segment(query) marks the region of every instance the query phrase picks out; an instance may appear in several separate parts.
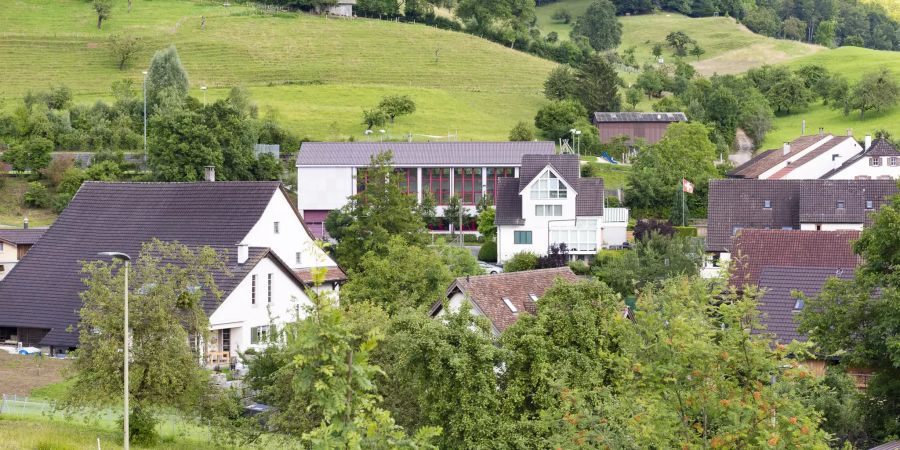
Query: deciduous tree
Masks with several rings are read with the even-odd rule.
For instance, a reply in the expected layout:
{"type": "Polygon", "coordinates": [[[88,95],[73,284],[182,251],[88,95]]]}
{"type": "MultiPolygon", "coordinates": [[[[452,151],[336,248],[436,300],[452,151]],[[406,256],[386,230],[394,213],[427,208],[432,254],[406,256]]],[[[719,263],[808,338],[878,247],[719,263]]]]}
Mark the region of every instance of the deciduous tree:
{"type": "Polygon", "coordinates": [[[116,35],[110,37],[109,41],[110,45],[110,50],[118,66],[119,70],[124,70],[130,63],[136,54],[141,51],[143,44],[140,38],[129,35],[116,35]]]}
{"type": "Polygon", "coordinates": [[[97,15],[97,28],[101,30],[102,22],[105,20],[109,19],[111,15],[112,5],[112,0],[93,0],[92,7],[97,15]]]}
{"type": "Polygon", "coordinates": [[[377,107],[389,118],[390,123],[394,123],[394,119],[398,116],[412,114],[416,109],[415,103],[409,95],[391,95],[383,98],[377,107]]]}
{"type": "Polygon", "coordinates": [[[862,78],[850,91],[845,100],[845,113],[855,110],[860,111],[860,118],[864,118],[867,111],[879,113],[896,106],[900,99],[900,86],[888,68],[883,68],[878,71],[864,74],[862,78]]]}
{"type": "Polygon", "coordinates": [[[616,47],[621,43],[622,26],[619,22],[616,16],[616,7],[608,0],[594,0],[588,7],[585,13],[577,19],[572,31],[573,36],[583,36],[587,38],[592,48],[597,51],[605,51],[616,47]]]}

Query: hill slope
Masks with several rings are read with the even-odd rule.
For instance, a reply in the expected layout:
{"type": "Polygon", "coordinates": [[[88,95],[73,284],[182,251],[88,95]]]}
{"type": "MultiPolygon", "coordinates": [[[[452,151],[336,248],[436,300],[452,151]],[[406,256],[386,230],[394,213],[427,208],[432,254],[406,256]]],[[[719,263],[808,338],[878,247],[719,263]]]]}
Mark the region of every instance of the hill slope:
{"type": "Polygon", "coordinates": [[[273,106],[280,116],[312,138],[325,138],[332,134],[362,135],[363,126],[359,124],[361,108],[373,106],[381,96],[401,90],[412,95],[420,103],[416,114],[399,122],[413,129],[396,130],[439,135],[458,128],[463,139],[502,139],[517,120],[530,120],[541,100],[541,84],[553,63],[466,34],[450,32],[419,25],[360,19],[350,20],[300,14],[263,15],[248,7],[224,7],[217,2],[174,0],[137,0],[131,13],[118,1],[110,18],[99,31],[90,4],[80,0],[7,0],[0,12],[0,58],[4,67],[4,81],[0,85],[0,97],[20,97],[29,90],[64,83],[86,99],[107,92],[112,81],[128,77],[140,84],[141,72],[155,50],[175,43],[191,79],[191,87],[210,86],[215,97],[215,87],[249,86],[262,107],[273,106]],[[107,39],[116,33],[140,36],[147,44],[130,70],[119,71],[109,53],[107,39]],[[299,122],[312,115],[328,117],[319,121],[329,124],[328,128],[299,122]],[[488,105],[512,103],[509,114],[495,114],[488,105]],[[455,103],[457,115],[446,117],[447,102],[455,103]],[[200,30],[201,16],[206,18],[205,30],[200,30]],[[485,134],[487,120],[493,125],[489,134],[485,134]]]}

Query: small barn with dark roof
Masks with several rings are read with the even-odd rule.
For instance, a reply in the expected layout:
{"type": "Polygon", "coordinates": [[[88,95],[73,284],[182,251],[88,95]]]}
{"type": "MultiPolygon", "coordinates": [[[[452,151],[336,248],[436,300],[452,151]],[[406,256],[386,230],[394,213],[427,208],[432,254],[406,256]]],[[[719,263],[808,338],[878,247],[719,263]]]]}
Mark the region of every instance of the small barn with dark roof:
{"type": "Polygon", "coordinates": [[[647,144],[655,144],[664,136],[670,124],[678,122],[686,122],[688,117],[682,112],[594,112],[593,121],[598,130],[600,142],[605,144],[611,142],[615,139],[623,136],[628,138],[627,143],[634,144],[640,140],[647,144]]]}
{"type": "Polygon", "coordinates": [[[460,308],[465,300],[471,304],[472,314],[486,317],[491,324],[494,335],[499,335],[508,327],[517,321],[522,314],[534,314],[541,297],[558,280],[565,282],[577,282],[578,278],[568,267],[556,268],[457,278],[448,289],[445,298],[437,301],[430,310],[431,317],[437,317],[444,313],[446,307],[455,312],[460,308]]]}
{"type": "Polygon", "coordinates": [[[278,317],[290,306],[290,312],[305,298],[303,278],[297,273],[312,267],[338,267],[317,245],[279,182],[126,183],[85,182],[54,224],[0,285],[0,341],[15,339],[26,344],[62,350],[78,346],[78,336],[67,328],[77,324],[81,301],[79,294],[84,288],[81,271],[81,262],[100,259],[98,252],[113,251],[127,253],[136,259],[143,244],[152,240],[175,241],[194,248],[208,246],[223,252],[235,278],[216,273],[217,286],[226,293],[219,303],[208,297],[205,302],[218,351],[231,353],[251,346],[251,330],[270,324],[269,309],[278,317]]]}

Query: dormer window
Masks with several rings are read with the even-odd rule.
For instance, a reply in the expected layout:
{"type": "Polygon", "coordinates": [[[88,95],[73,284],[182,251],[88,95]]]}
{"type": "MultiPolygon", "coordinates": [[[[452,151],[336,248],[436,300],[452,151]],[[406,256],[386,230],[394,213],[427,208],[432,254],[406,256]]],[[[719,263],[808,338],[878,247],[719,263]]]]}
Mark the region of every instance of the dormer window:
{"type": "Polygon", "coordinates": [[[567,188],[555,174],[548,170],[535,181],[531,188],[531,199],[563,199],[567,198],[567,188]]]}
{"type": "Polygon", "coordinates": [[[771,200],[764,200],[763,204],[763,208],[768,209],[772,209],[771,200]]]}
{"type": "Polygon", "coordinates": [[[837,201],[836,204],[836,208],[839,209],[844,209],[845,207],[845,202],[843,201],[837,201]]]}
{"type": "Polygon", "coordinates": [[[866,209],[869,210],[874,209],[874,202],[871,200],[866,200],[865,205],[866,209]]]}
{"type": "Polygon", "coordinates": [[[879,157],[870,157],[869,160],[870,166],[876,167],[881,166],[881,158],[879,157]]]}

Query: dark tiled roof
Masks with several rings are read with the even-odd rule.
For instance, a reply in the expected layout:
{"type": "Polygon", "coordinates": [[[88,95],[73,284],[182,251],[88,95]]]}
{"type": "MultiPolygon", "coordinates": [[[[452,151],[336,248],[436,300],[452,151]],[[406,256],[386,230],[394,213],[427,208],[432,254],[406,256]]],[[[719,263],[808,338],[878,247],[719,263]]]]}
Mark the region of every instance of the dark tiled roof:
{"type": "Polygon", "coordinates": [[[897,183],[893,180],[808,180],[801,184],[800,197],[800,223],[862,223],[867,225],[871,223],[870,213],[874,212],[892,196],[898,192],[897,183]],[[873,208],[867,210],[866,201],[871,201],[873,208]],[[843,203],[843,208],[837,208],[839,202],[843,203]]]}
{"type": "Polygon", "coordinates": [[[879,138],[865,151],[857,154],[851,157],[839,167],[828,172],[821,177],[823,179],[828,179],[839,173],[846,168],[854,164],[862,158],[891,156],[900,157],[900,152],[889,142],[883,138],[879,138]]]}
{"type": "Polygon", "coordinates": [[[47,229],[36,228],[22,229],[4,229],[0,228],[0,241],[5,241],[17,245],[32,245],[36,243],[47,230],[47,229]]]}
{"type": "Polygon", "coordinates": [[[576,198],[576,216],[603,216],[604,192],[604,183],[602,178],[582,178],[578,180],[578,194],[576,198]]]}
{"type": "Polygon", "coordinates": [[[799,167],[800,167],[807,163],[831,150],[838,145],[848,140],[852,140],[852,137],[846,136],[848,137],[835,137],[794,161],[793,161],[770,177],[772,179],[782,179],[799,167]]]}
{"type": "Polygon", "coordinates": [[[121,251],[137,257],[142,244],[156,238],[166,241],[177,241],[190,246],[208,245],[215,248],[232,249],[244,238],[260,217],[272,197],[280,188],[279,182],[129,183],[86,182],[56,222],[0,284],[0,319],[3,325],[53,329],[43,340],[45,345],[72,346],[77,345],[77,335],[65,332],[65,328],[77,322],[77,312],[81,304],[78,294],[85,288],[81,280],[80,261],[97,259],[96,253],[104,251],[121,251]]]}
{"type": "Polygon", "coordinates": [[[812,135],[799,137],[790,143],[791,150],[786,156],[782,149],[769,150],[753,158],[749,161],[737,167],[728,173],[728,176],[734,178],[757,178],[764,173],[809,147],[829,136],[812,135]]]}
{"type": "Polygon", "coordinates": [[[877,446],[870,449],[868,450],[900,450],[900,440],[896,440],[894,441],[888,442],[877,446]]]}
{"type": "Polygon", "coordinates": [[[759,301],[758,308],[761,314],[760,320],[765,329],[753,331],[774,334],[777,341],[781,343],[789,343],[793,340],[805,341],[806,337],[799,334],[797,328],[796,315],[800,310],[795,308],[798,299],[792,294],[796,291],[802,292],[806,297],[813,298],[817,296],[828,279],[834,277],[846,280],[853,278],[854,267],[785,267],[769,266],[762,269],[759,280],[759,288],[765,292],[759,301]]]}
{"type": "MultiPolygon", "coordinates": [[[[457,278],[447,291],[448,298],[457,290],[461,291],[473,303],[481,310],[499,332],[503,332],[506,328],[514,323],[523,312],[532,313],[536,311],[534,302],[531,298],[532,294],[539,298],[552,286],[557,279],[572,282],[578,281],[578,277],[568,267],[544,269],[488,275],[457,278]],[[515,313],[504,303],[503,298],[507,298],[519,312],[515,313]]],[[[432,308],[432,315],[441,309],[442,301],[438,301],[432,308]]]]}
{"type": "MultiPolygon", "coordinates": [[[[322,267],[326,270],[324,277],[323,282],[343,282],[347,280],[347,275],[338,267],[322,267]]],[[[305,283],[310,284],[313,280],[313,269],[308,269],[295,270],[297,276],[305,283]]]]}
{"type": "Polygon", "coordinates": [[[787,227],[792,228],[799,228],[799,187],[802,181],[792,180],[723,179],[710,181],[708,205],[708,233],[706,241],[707,250],[715,252],[729,251],[736,229],[751,228],[764,228],[779,229],[787,227]],[[771,208],[765,208],[765,200],[770,200],[771,208]]]}
{"type": "Polygon", "coordinates": [[[788,267],[855,268],[861,260],[852,250],[852,242],[859,238],[859,231],[820,231],[743,229],[736,235],[732,252],[731,285],[739,288],[745,285],[757,286],[762,270],[766,267],[788,267]]]}
{"type": "Polygon", "coordinates": [[[495,193],[496,198],[495,201],[496,208],[495,225],[521,225],[525,222],[522,217],[522,198],[519,194],[519,180],[514,178],[498,178],[495,193]]]}
{"type": "Polygon", "coordinates": [[[578,180],[580,176],[580,161],[577,155],[571,154],[560,154],[558,155],[526,155],[522,157],[521,167],[519,174],[519,191],[523,190],[536,177],[549,165],[559,176],[577,192],[578,188],[578,180]]]}
{"type": "Polygon", "coordinates": [[[687,121],[686,115],[682,112],[594,112],[594,123],[601,123],[630,122],[661,122],[665,123],[676,122],[683,122],[687,121]]]}
{"type": "Polygon", "coordinates": [[[356,142],[306,142],[302,144],[297,159],[297,166],[347,166],[360,167],[369,165],[372,156],[390,150],[393,154],[393,166],[519,166],[524,155],[531,154],[551,155],[556,153],[554,142],[540,141],[538,142],[356,142]]]}

